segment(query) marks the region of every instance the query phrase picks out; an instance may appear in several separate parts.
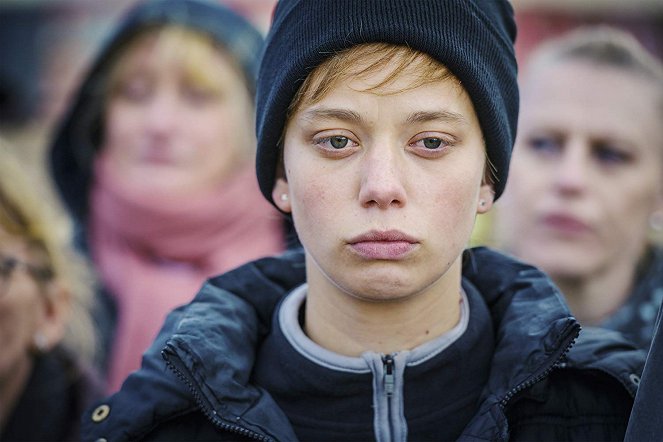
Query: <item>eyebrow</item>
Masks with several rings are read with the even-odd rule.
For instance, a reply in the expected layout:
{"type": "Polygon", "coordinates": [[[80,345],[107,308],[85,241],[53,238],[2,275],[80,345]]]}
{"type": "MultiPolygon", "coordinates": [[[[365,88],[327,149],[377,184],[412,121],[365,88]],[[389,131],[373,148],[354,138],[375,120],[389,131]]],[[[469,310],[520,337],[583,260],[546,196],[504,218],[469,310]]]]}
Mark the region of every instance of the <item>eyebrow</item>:
{"type": "MultiPolygon", "coordinates": [[[[313,121],[319,119],[333,119],[356,123],[362,123],[365,121],[360,114],[352,110],[340,108],[330,108],[322,107],[306,111],[302,116],[305,120],[313,121]]],[[[456,124],[464,125],[468,124],[466,117],[459,113],[445,110],[438,110],[434,111],[419,111],[409,114],[406,119],[406,123],[410,124],[417,123],[423,123],[433,121],[441,121],[456,124]]]]}
{"type": "Polygon", "coordinates": [[[419,111],[408,115],[406,122],[410,124],[417,123],[423,123],[433,121],[441,121],[450,123],[466,125],[468,122],[466,118],[461,114],[455,112],[443,110],[437,111],[419,111]]]}
{"type": "Polygon", "coordinates": [[[327,108],[323,107],[321,108],[317,108],[306,111],[302,116],[305,119],[310,121],[320,119],[333,119],[356,123],[363,123],[364,121],[360,114],[351,110],[339,108],[327,108]]]}

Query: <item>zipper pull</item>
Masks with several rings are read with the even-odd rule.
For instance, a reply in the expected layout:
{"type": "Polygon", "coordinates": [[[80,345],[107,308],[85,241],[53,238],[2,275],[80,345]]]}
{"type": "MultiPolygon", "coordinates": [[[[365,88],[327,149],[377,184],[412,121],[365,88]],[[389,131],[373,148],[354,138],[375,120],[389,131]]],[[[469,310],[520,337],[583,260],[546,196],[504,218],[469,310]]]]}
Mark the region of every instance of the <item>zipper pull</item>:
{"type": "Polygon", "coordinates": [[[384,389],[387,397],[391,397],[394,391],[394,372],[393,374],[394,363],[393,354],[389,354],[382,357],[382,359],[384,366],[384,389]]]}

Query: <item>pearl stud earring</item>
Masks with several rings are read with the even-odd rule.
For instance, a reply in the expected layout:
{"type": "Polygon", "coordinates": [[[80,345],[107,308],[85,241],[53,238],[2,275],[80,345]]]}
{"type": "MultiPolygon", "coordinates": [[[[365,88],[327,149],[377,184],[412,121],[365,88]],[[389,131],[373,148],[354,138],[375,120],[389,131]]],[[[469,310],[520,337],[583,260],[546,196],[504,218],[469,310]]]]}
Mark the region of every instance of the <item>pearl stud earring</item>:
{"type": "Polygon", "coordinates": [[[41,332],[36,332],[33,338],[33,343],[35,348],[38,353],[43,353],[47,350],[48,344],[46,336],[41,332]]]}

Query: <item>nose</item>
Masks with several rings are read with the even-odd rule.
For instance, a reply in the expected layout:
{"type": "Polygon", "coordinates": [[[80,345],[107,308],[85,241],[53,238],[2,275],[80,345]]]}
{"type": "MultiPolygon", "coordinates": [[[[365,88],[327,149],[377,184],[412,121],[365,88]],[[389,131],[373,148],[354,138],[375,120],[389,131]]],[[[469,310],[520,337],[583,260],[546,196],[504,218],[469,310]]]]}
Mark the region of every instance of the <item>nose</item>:
{"type": "Polygon", "coordinates": [[[376,207],[382,209],[394,207],[403,207],[406,203],[406,191],[403,180],[404,176],[400,153],[397,148],[391,148],[384,145],[379,145],[368,149],[361,161],[361,177],[359,197],[361,203],[365,208],[376,207]]]}
{"type": "Polygon", "coordinates": [[[150,101],[144,114],[145,118],[145,127],[149,134],[155,136],[165,136],[171,132],[177,125],[180,120],[179,115],[180,106],[177,100],[177,97],[170,93],[160,92],[155,95],[150,101]]]}
{"type": "Polygon", "coordinates": [[[559,193],[566,195],[575,195],[583,193],[585,190],[589,179],[590,153],[590,149],[587,142],[581,139],[572,138],[568,140],[559,161],[555,176],[555,185],[559,193]]]}

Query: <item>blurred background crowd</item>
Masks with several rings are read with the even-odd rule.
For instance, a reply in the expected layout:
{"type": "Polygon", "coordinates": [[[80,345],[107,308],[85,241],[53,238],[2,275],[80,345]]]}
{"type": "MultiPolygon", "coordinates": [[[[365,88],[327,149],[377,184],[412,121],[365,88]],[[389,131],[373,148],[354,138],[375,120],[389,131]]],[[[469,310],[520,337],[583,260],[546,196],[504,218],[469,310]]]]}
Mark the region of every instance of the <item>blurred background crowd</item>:
{"type": "MultiPolygon", "coordinates": [[[[114,24],[136,0],[115,0],[111,2],[95,0],[0,0],[0,133],[26,160],[40,162],[43,151],[58,116],[62,113],[71,94],[91,60],[114,24]]],[[[626,30],[633,35],[652,53],[663,59],[663,2],[655,0],[513,0],[519,28],[516,46],[518,59],[522,64],[537,44],[546,39],[582,25],[591,24],[609,24],[626,30]]],[[[267,30],[275,0],[218,0],[247,17],[263,34],[267,30]]],[[[477,242],[484,242],[488,239],[485,231],[481,230],[476,233],[477,242]]]]}

